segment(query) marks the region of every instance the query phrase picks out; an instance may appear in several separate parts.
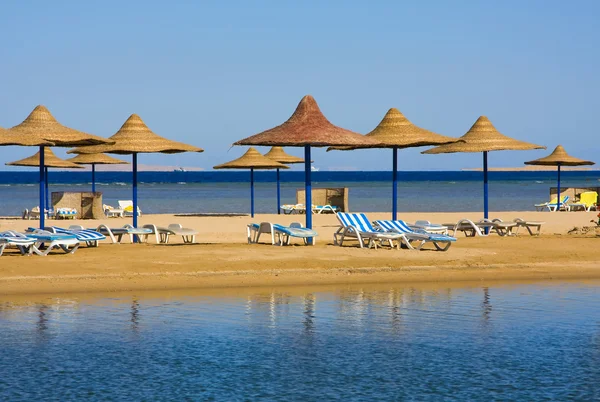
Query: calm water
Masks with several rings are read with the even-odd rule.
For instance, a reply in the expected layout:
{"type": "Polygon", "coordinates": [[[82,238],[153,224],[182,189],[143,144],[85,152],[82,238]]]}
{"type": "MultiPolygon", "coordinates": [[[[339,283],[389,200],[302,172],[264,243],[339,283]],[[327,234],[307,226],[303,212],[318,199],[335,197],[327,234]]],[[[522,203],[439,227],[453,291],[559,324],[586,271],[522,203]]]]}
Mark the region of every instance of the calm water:
{"type": "Polygon", "coordinates": [[[225,401],[246,400],[461,400],[599,400],[600,394],[600,282],[556,283],[435,288],[393,286],[229,291],[229,294],[175,293],[129,294],[0,300],[0,399],[4,401],[29,400],[221,400],[225,401]]]}
{"type": "MultiPolygon", "coordinates": [[[[249,212],[249,172],[216,172],[140,172],[139,202],[143,213],[166,213],[249,212]]],[[[463,212],[483,210],[482,172],[460,172],[401,172],[399,176],[399,211],[412,212],[440,211],[445,212],[463,212]]],[[[552,172],[490,172],[490,209],[496,211],[532,210],[534,204],[548,200],[550,187],[556,187],[556,174],[552,172]]],[[[375,212],[391,210],[391,172],[313,172],[313,187],[349,187],[349,206],[352,211],[375,212]]],[[[33,172],[0,172],[0,215],[20,215],[22,210],[38,205],[37,173],[33,172]]],[[[106,204],[116,205],[118,200],[132,199],[131,172],[99,172],[97,190],[103,192],[103,199],[106,204]]],[[[275,213],[277,209],[275,183],[275,172],[256,172],[256,212],[261,213],[275,213]]],[[[89,191],[90,172],[50,172],[50,191],[89,191]]],[[[296,189],[303,188],[303,172],[282,172],[282,203],[296,203],[296,189]]],[[[596,171],[563,172],[563,186],[600,186],[600,173],[596,171]]]]}

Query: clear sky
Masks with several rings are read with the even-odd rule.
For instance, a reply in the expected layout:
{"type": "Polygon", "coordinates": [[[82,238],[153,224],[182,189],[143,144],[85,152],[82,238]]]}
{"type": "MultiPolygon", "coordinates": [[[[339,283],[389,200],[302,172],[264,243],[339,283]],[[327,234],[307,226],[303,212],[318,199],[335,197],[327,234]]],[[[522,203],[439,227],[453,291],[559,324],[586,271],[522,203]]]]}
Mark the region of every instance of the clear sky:
{"type": "MultiPolygon", "coordinates": [[[[520,166],[524,161],[543,156],[561,143],[572,155],[600,162],[597,114],[600,107],[600,1],[507,0],[501,1],[415,1],[107,1],[56,1],[5,1],[0,4],[0,127],[10,127],[20,123],[37,104],[45,104],[60,122],[71,127],[106,137],[113,135],[131,113],[138,113],[153,131],[168,138],[204,147],[203,154],[142,155],[139,163],[201,167],[206,169],[239,156],[245,149],[229,146],[235,141],[280,124],[289,117],[303,95],[312,94],[331,123],[362,133],[372,130],[391,106],[399,109],[415,124],[447,136],[462,136],[480,115],[486,115],[505,135],[548,146],[548,151],[494,152],[490,157],[490,166],[520,166]]],[[[318,149],[312,156],[320,169],[390,170],[391,150],[377,150],[327,153],[318,149]]],[[[400,151],[400,170],[455,169],[481,166],[481,154],[420,155],[422,148],[400,151]]],[[[0,165],[33,154],[36,149],[21,147],[0,147],[0,165]]],[[[289,153],[301,155],[301,149],[288,148],[289,153]]]]}

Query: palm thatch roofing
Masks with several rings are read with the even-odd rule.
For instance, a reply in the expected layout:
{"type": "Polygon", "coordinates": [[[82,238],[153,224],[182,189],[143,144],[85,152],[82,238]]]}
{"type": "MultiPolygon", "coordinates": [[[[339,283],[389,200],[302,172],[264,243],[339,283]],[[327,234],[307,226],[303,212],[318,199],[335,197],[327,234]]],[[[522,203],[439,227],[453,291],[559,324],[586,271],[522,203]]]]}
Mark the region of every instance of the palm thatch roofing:
{"type": "Polygon", "coordinates": [[[545,157],[523,163],[527,165],[532,165],[555,166],[561,165],[568,166],[595,165],[595,163],[591,161],[584,160],[570,156],[565,150],[562,145],[558,145],[553,152],[549,155],[545,157]]]}
{"type": "MultiPolygon", "coordinates": [[[[62,159],[56,156],[50,148],[44,148],[44,166],[50,168],[83,168],[83,166],[62,159]]],[[[40,167],[40,151],[31,156],[17,161],[6,163],[6,165],[17,166],[40,167]]]]}
{"type": "Polygon", "coordinates": [[[98,154],[80,154],[74,157],[66,160],[74,163],[82,165],[87,164],[129,164],[129,162],[118,159],[105,154],[100,153],[98,154]]]}
{"type": "Polygon", "coordinates": [[[236,142],[232,145],[271,146],[293,146],[297,147],[310,146],[318,147],[329,146],[350,146],[377,147],[381,144],[360,134],[341,128],[330,123],[322,113],[313,97],[307,94],[301,100],[292,116],[285,122],[278,126],[236,142]]]}
{"type": "Polygon", "coordinates": [[[505,150],[521,150],[544,149],[547,147],[513,139],[498,132],[486,116],[480,116],[467,133],[460,137],[458,142],[438,146],[422,152],[424,154],[456,153],[457,152],[479,152],[505,150]]]}
{"type": "MultiPolygon", "coordinates": [[[[457,138],[450,137],[441,135],[417,126],[409,120],[396,108],[390,108],[378,126],[366,135],[366,136],[383,144],[378,148],[398,148],[398,149],[424,146],[445,144],[457,142],[457,138]]],[[[332,147],[327,150],[349,150],[361,148],[360,146],[357,147],[332,147]]]]}
{"type": "Polygon", "coordinates": [[[29,137],[23,137],[23,136],[11,133],[9,130],[0,127],[0,146],[9,146],[13,145],[26,146],[41,146],[39,145],[49,146],[54,145],[50,142],[42,139],[38,139],[29,137]]]}
{"type": "Polygon", "coordinates": [[[50,141],[54,146],[61,147],[65,147],[111,143],[110,140],[67,127],[59,123],[45,106],[38,105],[22,123],[7,130],[13,134],[28,138],[32,141],[50,141]]]}
{"type": "Polygon", "coordinates": [[[116,154],[151,153],[162,153],[203,152],[203,149],[179,142],[169,140],[154,133],[148,127],[137,114],[132,114],[115,134],[109,138],[114,142],[112,145],[100,145],[81,147],[68,151],[68,153],[73,154],[107,153],[116,154]]]}
{"type": "Polygon", "coordinates": [[[212,167],[215,169],[276,169],[286,169],[290,167],[264,156],[254,148],[250,147],[244,155],[232,161],[212,167]]]}
{"type": "Polygon", "coordinates": [[[293,164],[304,163],[304,159],[302,158],[291,155],[285,152],[283,148],[279,146],[273,146],[265,155],[265,157],[278,162],[288,164],[293,164]]]}

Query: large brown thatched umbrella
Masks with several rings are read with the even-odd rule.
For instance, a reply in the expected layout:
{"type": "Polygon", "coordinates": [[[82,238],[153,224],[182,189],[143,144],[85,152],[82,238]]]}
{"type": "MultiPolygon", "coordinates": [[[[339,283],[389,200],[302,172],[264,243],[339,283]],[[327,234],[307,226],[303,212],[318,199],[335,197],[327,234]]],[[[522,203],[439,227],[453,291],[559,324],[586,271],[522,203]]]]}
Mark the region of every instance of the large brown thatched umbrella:
{"type": "Polygon", "coordinates": [[[92,192],[95,192],[95,166],[98,164],[128,164],[130,163],[107,155],[102,153],[97,154],[80,154],[74,157],[69,159],[68,161],[79,165],[91,165],[92,181],[92,192]]]}
{"type": "MultiPolygon", "coordinates": [[[[50,148],[44,148],[44,160],[45,188],[45,197],[47,201],[47,207],[50,207],[49,202],[50,201],[49,194],[49,185],[48,168],[73,168],[77,169],[83,167],[57,157],[50,148]]],[[[40,151],[29,157],[17,161],[6,163],[6,165],[15,166],[36,167],[40,167],[40,151]]],[[[40,206],[40,217],[44,209],[40,206]]]]}
{"type": "Polygon", "coordinates": [[[123,154],[132,154],[133,174],[133,226],[137,228],[137,153],[169,153],[196,152],[204,152],[201,148],[170,140],[160,136],[151,131],[137,114],[132,114],[115,134],[108,139],[115,143],[112,145],[99,145],[82,147],[67,151],[71,154],[95,154],[100,153],[123,154]]]}
{"type": "Polygon", "coordinates": [[[251,204],[251,217],[254,217],[254,169],[286,169],[290,167],[266,157],[261,154],[254,148],[250,147],[246,153],[241,157],[226,163],[212,167],[215,169],[250,169],[251,204]]]}
{"type": "MultiPolygon", "coordinates": [[[[265,157],[278,162],[286,164],[294,164],[303,163],[304,159],[288,154],[284,151],[282,147],[278,146],[273,146],[265,155],[265,157]]],[[[281,207],[280,186],[280,171],[278,167],[276,170],[277,194],[277,213],[280,214],[281,212],[280,205],[281,207]]]]}
{"type": "Polygon", "coordinates": [[[284,146],[303,147],[305,151],[304,159],[305,165],[305,190],[306,198],[305,203],[307,212],[306,217],[306,228],[312,228],[312,220],[311,165],[311,146],[321,147],[328,146],[353,146],[376,147],[380,144],[369,138],[354,132],[336,126],[330,123],[321,112],[316,102],[312,96],[308,95],[301,100],[292,116],[284,123],[271,129],[236,142],[233,145],[276,146],[284,146]]]}
{"type": "Polygon", "coordinates": [[[560,200],[561,188],[560,184],[561,166],[573,166],[594,165],[594,162],[580,159],[568,155],[562,145],[558,145],[552,153],[545,157],[523,163],[529,165],[557,166],[557,204],[556,211],[560,211],[560,200]]]}
{"type": "MultiPolygon", "coordinates": [[[[34,141],[47,141],[58,147],[70,147],[74,146],[102,144],[111,142],[109,140],[64,126],[55,119],[46,107],[38,105],[22,123],[9,129],[9,133],[34,141]]],[[[40,212],[40,228],[44,228],[44,216],[43,212],[46,206],[44,194],[46,185],[45,182],[44,158],[45,154],[44,149],[44,145],[40,145],[40,212]]]]}
{"type": "MultiPolygon", "coordinates": [[[[390,108],[378,126],[365,136],[369,137],[383,144],[379,148],[391,148],[393,152],[393,156],[392,179],[393,183],[392,196],[392,219],[397,220],[397,189],[398,185],[397,170],[397,150],[406,148],[445,144],[456,142],[456,138],[444,136],[419,127],[410,122],[400,111],[395,108],[390,108]]],[[[327,150],[349,150],[358,149],[362,147],[333,147],[327,150]]]]}
{"type": "Polygon", "coordinates": [[[483,152],[484,192],[484,218],[488,218],[489,213],[488,202],[488,177],[487,154],[489,151],[510,150],[522,150],[545,149],[547,147],[513,139],[502,134],[495,128],[486,116],[480,116],[466,134],[458,139],[462,141],[436,147],[422,152],[424,154],[456,153],[459,152],[483,152]]]}

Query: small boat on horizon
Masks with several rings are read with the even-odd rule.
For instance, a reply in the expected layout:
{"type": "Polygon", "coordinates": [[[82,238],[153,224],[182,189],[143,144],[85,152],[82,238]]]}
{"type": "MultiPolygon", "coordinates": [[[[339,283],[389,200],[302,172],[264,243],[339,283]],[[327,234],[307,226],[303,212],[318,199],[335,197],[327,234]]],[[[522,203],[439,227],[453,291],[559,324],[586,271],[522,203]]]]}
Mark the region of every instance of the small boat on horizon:
{"type": "Polygon", "coordinates": [[[311,171],[314,172],[318,172],[319,170],[320,169],[314,166],[311,166],[311,171]]]}

